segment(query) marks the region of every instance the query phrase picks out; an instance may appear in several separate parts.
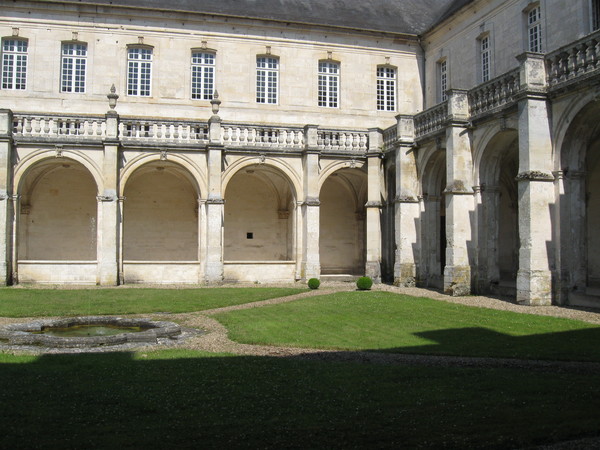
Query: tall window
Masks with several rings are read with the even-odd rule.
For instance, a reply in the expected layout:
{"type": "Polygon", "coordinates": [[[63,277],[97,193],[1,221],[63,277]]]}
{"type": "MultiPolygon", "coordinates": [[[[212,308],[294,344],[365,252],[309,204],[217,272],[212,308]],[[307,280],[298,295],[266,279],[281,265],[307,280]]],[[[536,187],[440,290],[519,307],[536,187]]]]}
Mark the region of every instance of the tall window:
{"type": "Polygon", "coordinates": [[[595,31],[599,29],[600,29],[600,0],[592,0],[591,3],[591,22],[592,30],[590,31],[595,31]]]}
{"type": "Polygon", "coordinates": [[[445,59],[437,62],[438,82],[438,101],[442,102],[447,100],[448,80],[447,67],[447,60],[445,59]]]}
{"type": "Polygon", "coordinates": [[[1,85],[3,89],[23,90],[26,89],[27,56],[28,42],[22,39],[6,39],[2,41],[2,80],[1,85]]]}
{"type": "Polygon", "coordinates": [[[85,92],[87,56],[87,44],[79,43],[64,43],[62,47],[61,74],[61,92],[68,92],[81,93],[85,92]]]}
{"type": "Polygon", "coordinates": [[[191,63],[191,93],[192,99],[196,99],[209,100],[213,98],[213,94],[215,87],[215,53],[199,52],[192,52],[191,63]]]}
{"type": "Polygon", "coordinates": [[[541,9],[539,5],[532,9],[527,13],[528,35],[528,50],[531,52],[542,52],[541,19],[541,9]]]}
{"type": "Polygon", "coordinates": [[[481,67],[481,81],[484,82],[488,81],[490,78],[490,51],[491,53],[490,46],[490,36],[486,36],[480,39],[480,45],[481,67]]]}
{"type": "Polygon", "coordinates": [[[338,107],[339,85],[339,80],[340,68],[338,63],[327,61],[319,62],[318,87],[318,106],[327,107],[338,107]]]}
{"type": "Polygon", "coordinates": [[[152,48],[134,47],[130,47],[128,50],[128,63],[127,86],[127,94],[134,96],[151,96],[151,80],[152,58],[152,48]]]}
{"type": "Polygon", "coordinates": [[[377,110],[384,111],[395,111],[396,107],[396,69],[389,67],[377,67],[377,110]]]}
{"type": "Polygon", "coordinates": [[[279,59],[272,57],[257,57],[257,80],[256,99],[257,103],[277,104],[278,98],[279,59]]]}

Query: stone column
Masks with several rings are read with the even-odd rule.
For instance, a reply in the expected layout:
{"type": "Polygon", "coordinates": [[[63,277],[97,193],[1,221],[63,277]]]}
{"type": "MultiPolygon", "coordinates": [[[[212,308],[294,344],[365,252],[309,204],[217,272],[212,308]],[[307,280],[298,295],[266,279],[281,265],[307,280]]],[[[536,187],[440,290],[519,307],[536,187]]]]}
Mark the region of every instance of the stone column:
{"type": "Polygon", "coordinates": [[[382,130],[378,129],[369,129],[369,148],[367,154],[367,166],[368,174],[367,185],[366,222],[366,254],[365,275],[371,277],[375,283],[381,283],[381,264],[382,246],[381,237],[381,215],[382,201],[381,183],[382,177],[381,150],[383,143],[383,137],[382,130]]]}
{"type": "Polygon", "coordinates": [[[13,116],[11,110],[0,109],[0,284],[6,285],[11,283],[12,273],[12,266],[17,264],[12,257],[12,243],[13,205],[11,200],[12,192],[12,162],[13,148],[12,132],[13,116]]]}
{"type": "Polygon", "coordinates": [[[418,195],[419,189],[416,160],[416,149],[414,145],[414,121],[412,116],[398,115],[397,120],[397,128],[398,144],[395,154],[396,177],[395,184],[396,188],[395,205],[395,241],[394,284],[398,286],[415,286],[417,277],[417,262],[419,258],[418,234],[420,219],[420,207],[418,195]]]}
{"type": "Polygon", "coordinates": [[[113,109],[106,114],[106,138],[104,142],[104,150],[102,167],[104,184],[104,191],[97,196],[98,202],[97,257],[98,262],[97,285],[117,285],[119,280],[120,227],[118,197],[118,184],[119,180],[118,171],[118,154],[119,150],[118,129],[118,115],[113,109]]]}
{"type": "Polygon", "coordinates": [[[519,56],[521,90],[518,107],[519,167],[519,173],[517,177],[519,200],[518,210],[519,216],[519,269],[517,275],[517,302],[528,305],[550,305],[552,301],[552,282],[551,271],[552,235],[551,206],[554,201],[554,193],[553,158],[550,125],[545,92],[546,86],[546,77],[544,56],[539,54],[526,53],[519,56]]]}
{"type": "Polygon", "coordinates": [[[444,269],[444,292],[454,296],[467,295],[471,293],[471,267],[469,253],[469,248],[472,244],[472,224],[474,209],[472,173],[473,165],[469,134],[467,128],[467,122],[469,115],[467,91],[453,89],[449,91],[448,104],[449,122],[446,131],[446,152],[447,186],[445,190],[446,216],[446,265],[444,269]]]}
{"type": "Polygon", "coordinates": [[[206,222],[207,226],[206,237],[206,248],[205,279],[207,283],[220,283],[223,279],[223,227],[224,205],[225,201],[222,195],[222,162],[223,154],[221,118],[217,115],[220,103],[217,92],[211,102],[213,109],[213,114],[209,120],[209,143],[207,151],[208,183],[208,193],[206,201],[206,222]]]}
{"type": "Polygon", "coordinates": [[[304,178],[303,182],[304,190],[303,194],[304,198],[302,204],[302,254],[301,277],[304,280],[320,277],[320,250],[319,246],[320,226],[319,176],[319,157],[320,151],[317,145],[317,125],[308,125],[304,127],[305,143],[305,149],[303,153],[303,174],[304,178]]]}

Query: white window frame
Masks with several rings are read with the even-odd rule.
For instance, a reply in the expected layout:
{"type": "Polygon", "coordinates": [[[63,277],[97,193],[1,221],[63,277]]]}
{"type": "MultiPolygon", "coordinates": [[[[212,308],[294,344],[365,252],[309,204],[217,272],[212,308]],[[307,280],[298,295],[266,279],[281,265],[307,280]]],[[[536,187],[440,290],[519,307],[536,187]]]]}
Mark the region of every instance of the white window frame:
{"type": "Polygon", "coordinates": [[[590,31],[592,32],[596,31],[600,29],[600,0],[590,0],[590,31]]]}
{"type": "Polygon", "coordinates": [[[27,84],[28,48],[28,40],[16,37],[3,38],[1,42],[1,76],[0,89],[5,90],[26,90],[27,84]]]}
{"type": "Polygon", "coordinates": [[[448,80],[448,64],[447,57],[438,61],[436,65],[437,73],[438,102],[443,102],[447,100],[448,80]]]}
{"type": "Polygon", "coordinates": [[[491,43],[491,39],[490,34],[480,37],[479,42],[480,66],[480,78],[481,82],[488,82],[491,78],[491,66],[492,62],[491,43]]]}
{"type": "Polygon", "coordinates": [[[199,50],[193,49],[191,56],[191,98],[195,100],[209,100],[213,99],[214,92],[216,88],[215,80],[216,80],[216,52],[201,49],[199,50]]]}
{"type": "Polygon", "coordinates": [[[530,52],[543,53],[543,47],[541,13],[541,6],[537,4],[526,11],[527,35],[527,50],[530,52]]]}
{"type": "Polygon", "coordinates": [[[379,65],[377,69],[376,77],[377,81],[377,111],[396,111],[397,85],[397,68],[392,66],[384,65],[379,65]]]}
{"type": "Polygon", "coordinates": [[[327,60],[318,62],[318,107],[339,108],[340,80],[341,64],[336,61],[327,60]]]}
{"type": "Polygon", "coordinates": [[[256,102],[263,104],[278,104],[279,90],[279,58],[271,55],[256,56],[256,102]]]}
{"type": "Polygon", "coordinates": [[[61,79],[60,92],[67,93],[85,93],[86,89],[87,65],[88,48],[87,43],[77,42],[63,42],[61,48],[61,79]]]}
{"type": "Polygon", "coordinates": [[[133,96],[150,97],[152,94],[152,71],[153,51],[153,47],[137,46],[129,46],[127,49],[127,96],[133,96]]]}

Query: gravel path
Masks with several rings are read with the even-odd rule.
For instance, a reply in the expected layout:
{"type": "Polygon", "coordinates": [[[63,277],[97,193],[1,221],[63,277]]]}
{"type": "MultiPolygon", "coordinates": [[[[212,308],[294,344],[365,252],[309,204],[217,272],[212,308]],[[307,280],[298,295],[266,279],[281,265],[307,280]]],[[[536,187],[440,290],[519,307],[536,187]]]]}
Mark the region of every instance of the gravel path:
{"type": "MultiPolygon", "coordinates": [[[[246,304],[208,310],[200,312],[177,314],[148,314],[144,316],[154,320],[173,320],[185,327],[204,329],[206,334],[193,337],[181,343],[179,347],[204,351],[245,355],[299,358],[310,360],[358,362],[365,363],[439,366],[523,368],[546,371],[571,371],[591,373],[600,373],[600,363],[548,361],[522,360],[502,358],[459,357],[447,356],[395,354],[360,351],[343,351],[243,344],[228,339],[227,329],[210,316],[217,313],[236,310],[262,307],[335,292],[351,291],[356,290],[353,283],[329,283],[320,289],[284,297],[246,304]]],[[[386,285],[376,285],[374,290],[407,294],[412,296],[433,298],[438,300],[478,307],[483,307],[520,313],[569,318],[600,325],[600,312],[574,308],[552,306],[544,307],[531,307],[518,305],[505,300],[482,296],[450,297],[435,291],[418,288],[402,288],[386,285]]],[[[17,322],[24,322],[30,319],[0,318],[0,325],[17,322]]]]}

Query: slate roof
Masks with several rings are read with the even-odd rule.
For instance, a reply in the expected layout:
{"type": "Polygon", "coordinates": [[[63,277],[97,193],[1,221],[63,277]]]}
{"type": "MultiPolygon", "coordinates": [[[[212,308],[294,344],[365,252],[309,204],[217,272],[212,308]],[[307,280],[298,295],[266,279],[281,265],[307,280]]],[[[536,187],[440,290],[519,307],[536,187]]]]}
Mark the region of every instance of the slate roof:
{"type": "Polygon", "coordinates": [[[60,3],[105,6],[117,6],[189,13],[198,13],[229,16],[338,27],[414,35],[418,35],[429,29],[436,23],[449,16],[458,9],[475,0],[61,0],[39,0],[44,3],[60,3]]]}

